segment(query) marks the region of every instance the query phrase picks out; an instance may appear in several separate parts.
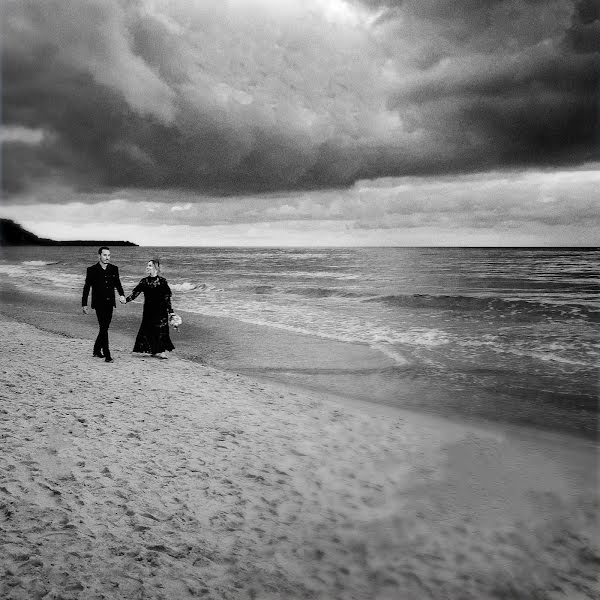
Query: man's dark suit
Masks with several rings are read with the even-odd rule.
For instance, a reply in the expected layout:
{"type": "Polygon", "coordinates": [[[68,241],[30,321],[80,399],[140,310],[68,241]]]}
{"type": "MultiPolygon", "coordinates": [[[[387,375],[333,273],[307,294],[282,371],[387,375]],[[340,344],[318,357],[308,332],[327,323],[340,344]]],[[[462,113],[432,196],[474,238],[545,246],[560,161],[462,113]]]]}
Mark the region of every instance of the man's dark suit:
{"type": "Polygon", "coordinates": [[[93,351],[95,355],[103,354],[106,359],[111,359],[108,337],[108,331],[112,318],[113,309],[116,305],[114,290],[116,289],[121,297],[125,295],[120,281],[118,268],[110,263],[106,265],[105,270],[98,262],[92,266],[88,267],[82,297],[82,306],[87,306],[89,292],[91,287],[92,294],[91,307],[95,310],[99,325],[99,332],[95,342],[93,351]]]}

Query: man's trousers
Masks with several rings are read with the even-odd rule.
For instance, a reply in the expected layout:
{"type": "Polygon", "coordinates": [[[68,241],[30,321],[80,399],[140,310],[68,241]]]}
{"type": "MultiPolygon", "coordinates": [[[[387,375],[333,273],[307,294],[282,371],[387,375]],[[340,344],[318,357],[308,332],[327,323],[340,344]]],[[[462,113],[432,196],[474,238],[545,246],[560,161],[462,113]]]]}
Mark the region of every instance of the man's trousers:
{"type": "Polygon", "coordinates": [[[111,304],[107,306],[97,307],[95,308],[99,326],[99,332],[94,345],[94,354],[103,354],[105,358],[111,358],[109,347],[108,331],[112,318],[114,308],[111,304]]]}

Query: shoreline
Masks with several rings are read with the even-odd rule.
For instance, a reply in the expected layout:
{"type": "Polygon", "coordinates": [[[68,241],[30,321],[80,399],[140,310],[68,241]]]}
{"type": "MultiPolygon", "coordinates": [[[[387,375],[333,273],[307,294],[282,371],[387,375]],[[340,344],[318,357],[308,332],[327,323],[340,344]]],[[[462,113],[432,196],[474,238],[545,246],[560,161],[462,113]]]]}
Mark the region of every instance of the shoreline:
{"type": "MultiPolygon", "coordinates": [[[[361,344],[330,340],[268,327],[268,335],[262,335],[263,326],[248,324],[229,317],[216,317],[176,310],[185,320],[179,332],[171,331],[171,337],[176,347],[174,355],[229,372],[243,374],[258,380],[271,382],[333,397],[344,403],[364,403],[374,410],[378,407],[411,412],[500,431],[516,428],[537,431],[546,436],[563,435],[598,443],[599,414],[579,411],[569,406],[552,406],[547,409],[541,404],[504,396],[496,397],[494,391],[473,389],[471,395],[477,395],[477,402],[465,401],[469,391],[448,393],[440,381],[433,382],[408,370],[386,373],[399,367],[386,355],[361,344]],[[305,355],[310,357],[310,363],[320,365],[321,369],[303,369],[305,355]],[[268,362],[274,355],[280,361],[276,368],[268,362]]],[[[0,313],[31,324],[41,329],[62,335],[89,338],[91,344],[97,333],[97,323],[93,309],[86,315],[81,314],[79,296],[25,290],[4,281],[0,289],[0,313]]],[[[127,354],[132,346],[141,320],[142,302],[137,301],[124,307],[117,302],[109,334],[111,346],[127,354]]]]}
{"type": "Polygon", "coordinates": [[[109,365],[91,357],[91,339],[48,332],[0,315],[1,436],[4,446],[0,459],[1,576],[0,596],[9,599],[48,597],[133,600],[140,597],[159,598],[363,600],[367,598],[459,600],[593,599],[600,591],[595,574],[600,555],[598,544],[597,447],[576,438],[530,435],[523,428],[504,433],[401,410],[337,402],[323,393],[262,381],[173,356],[166,362],[117,350],[118,360],[109,365]]]}

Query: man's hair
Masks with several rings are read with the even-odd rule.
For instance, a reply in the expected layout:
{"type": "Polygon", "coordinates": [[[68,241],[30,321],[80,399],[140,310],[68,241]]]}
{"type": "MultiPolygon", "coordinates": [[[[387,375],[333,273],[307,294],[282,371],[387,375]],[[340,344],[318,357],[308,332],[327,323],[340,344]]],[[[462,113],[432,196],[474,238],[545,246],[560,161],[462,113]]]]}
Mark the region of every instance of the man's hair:
{"type": "Polygon", "coordinates": [[[98,249],[98,254],[100,255],[104,249],[110,251],[110,248],[106,246],[102,246],[98,249]]]}

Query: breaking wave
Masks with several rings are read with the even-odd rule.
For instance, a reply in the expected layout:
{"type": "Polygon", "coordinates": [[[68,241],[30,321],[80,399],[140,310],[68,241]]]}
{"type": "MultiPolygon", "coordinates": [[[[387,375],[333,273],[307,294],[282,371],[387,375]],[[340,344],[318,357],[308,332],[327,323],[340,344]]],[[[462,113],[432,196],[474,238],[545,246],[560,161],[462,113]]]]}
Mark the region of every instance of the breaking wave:
{"type": "Polygon", "coordinates": [[[476,297],[456,295],[440,295],[414,294],[412,295],[397,295],[372,297],[364,300],[366,302],[376,302],[396,307],[429,309],[455,311],[477,311],[481,313],[497,313],[517,318],[521,316],[528,318],[536,318],[545,319],[549,317],[571,318],[584,318],[591,321],[600,320],[600,306],[596,308],[582,303],[562,304],[545,303],[533,300],[509,299],[494,297],[476,297]]]}
{"type": "Polygon", "coordinates": [[[28,266],[40,267],[49,265],[58,264],[59,264],[59,261],[48,261],[36,260],[32,260],[30,261],[23,261],[21,264],[28,266]]]}

